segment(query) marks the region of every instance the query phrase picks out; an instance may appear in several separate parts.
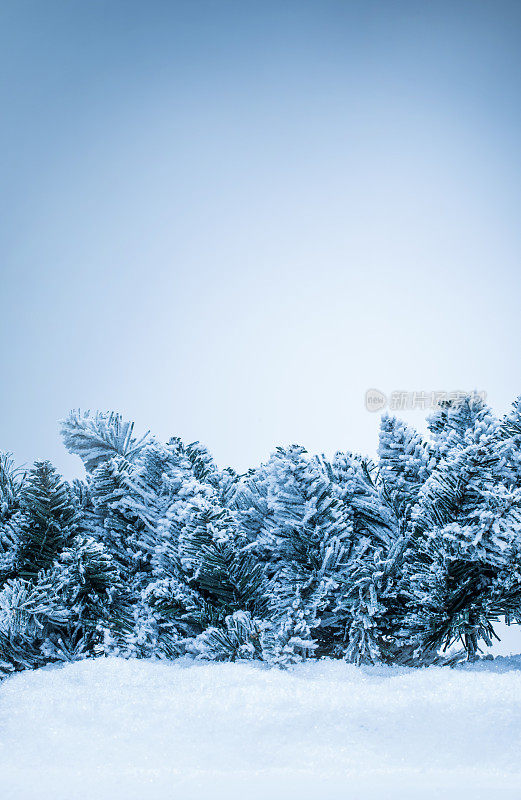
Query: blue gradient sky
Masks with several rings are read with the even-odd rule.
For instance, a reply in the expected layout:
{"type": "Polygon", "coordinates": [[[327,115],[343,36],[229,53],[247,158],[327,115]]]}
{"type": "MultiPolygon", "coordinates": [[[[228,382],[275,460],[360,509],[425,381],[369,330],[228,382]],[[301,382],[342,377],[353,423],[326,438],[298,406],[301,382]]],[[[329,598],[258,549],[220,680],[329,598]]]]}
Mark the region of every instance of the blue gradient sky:
{"type": "MultiPolygon", "coordinates": [[[[173,434],[207,443],[219,462],[243,469],[266,458],[275,445],[298,441],[313,451],[375,450],[379,417],[364,410],[364,390],[485,389],[494,408],[501,413],[520,392],[521,2],[323,2],[169,2],[16,0],[0,4],[1,153],[0,272],[1,378],[0,447],[14,452],[19,463],[46,456],[70,476],[81,471],[59,442],[56,423],[71,407],[115,409],[165,438],[173,434]]],[[[402,412],[407,421],[420,426],[423,412],[402,412]]]]}

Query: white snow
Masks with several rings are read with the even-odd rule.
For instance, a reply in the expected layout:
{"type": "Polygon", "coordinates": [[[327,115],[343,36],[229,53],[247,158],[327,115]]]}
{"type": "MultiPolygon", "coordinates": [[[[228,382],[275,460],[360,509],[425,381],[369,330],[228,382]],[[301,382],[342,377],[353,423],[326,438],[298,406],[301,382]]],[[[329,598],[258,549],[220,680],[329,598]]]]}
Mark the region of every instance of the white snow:
{"type": "Polygon", "coordinates": [[[0,797],[5,800],[193,800],[206,798],[292,800],[367,800],[408,800],[464,797],[520,800],[521,787],[521,658],[487,661],[468,669],[431,668],[423,670],[378,667],[360,668],[329,660],[302,665],[287,672],[266,669],[262,664],[206,664],[182,660],[171,663],[115,659],[98,659],[13,675],[0,686],[0,797]]]}

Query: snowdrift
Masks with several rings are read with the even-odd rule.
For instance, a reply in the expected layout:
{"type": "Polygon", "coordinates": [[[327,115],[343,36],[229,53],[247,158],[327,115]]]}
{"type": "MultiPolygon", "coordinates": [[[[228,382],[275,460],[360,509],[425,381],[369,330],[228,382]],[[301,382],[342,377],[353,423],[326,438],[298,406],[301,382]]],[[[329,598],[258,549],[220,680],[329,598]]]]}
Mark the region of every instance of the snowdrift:
{"type": "Polygon", "coordinates": [[[333,660],[310,662],[282,672],[254,663],[155,662],[112,658],[91,660],[14,675],[0,686],[0,796],[5,800],[157,800],[213,798],[249,798],[341,800],[488,797],[518,800],[521,794],[521,657],[500,658],[465,669],[430,668],[421,670],[384,667],[359,668],[333,660]]]}

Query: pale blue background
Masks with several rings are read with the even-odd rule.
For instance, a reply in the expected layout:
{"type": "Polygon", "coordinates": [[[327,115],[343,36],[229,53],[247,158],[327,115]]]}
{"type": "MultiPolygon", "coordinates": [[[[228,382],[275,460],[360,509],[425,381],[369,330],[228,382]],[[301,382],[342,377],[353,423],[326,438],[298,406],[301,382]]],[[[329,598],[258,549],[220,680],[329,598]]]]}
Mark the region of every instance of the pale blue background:
{"type": "MultiPolygon", "coordinates": [[[[369,2],[205,2],[15,1],[0,4],[1,155],[0,280],[1,363],[0,448],[13,450],[19,462],[47,456],[70,476],[80,470],[59,442],[56,421],[72,407],[116,409],[164,437],[174,434],[206,442],[221,463],[243,469],[265,458],[275,445],[299,441],[315,452],[349,448],[374,452],[379,418],[363,409],[364,390],[485,389],[495,409],[502,413],[520,391],[521,2],[369,2]]],[[[419,425],[422,412],[404,412],[406,420],[419,425]]]]}

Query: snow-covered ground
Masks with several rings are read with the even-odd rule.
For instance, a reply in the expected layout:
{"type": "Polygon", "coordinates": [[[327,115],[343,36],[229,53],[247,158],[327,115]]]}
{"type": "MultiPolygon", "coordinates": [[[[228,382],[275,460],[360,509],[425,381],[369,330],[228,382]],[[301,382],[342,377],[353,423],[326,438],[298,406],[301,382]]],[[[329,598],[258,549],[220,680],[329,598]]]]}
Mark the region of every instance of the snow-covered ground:
{"type": "Polygon", "coordinates": [[[431,668],[423,670],[378,667],[358,668],[336,661],[324,661],[302,665],[288,672],[267,669],[259,664],[204,664],[182,660],[172,663],[99,659],[17,674],[0,685],[0,798],[6,800],[192,800],[201,798],[360,800],[368,798],[407,800],[468,797],[518,800],[521,796],[521,657],[484,662],[467,669],[431,668]]]}

